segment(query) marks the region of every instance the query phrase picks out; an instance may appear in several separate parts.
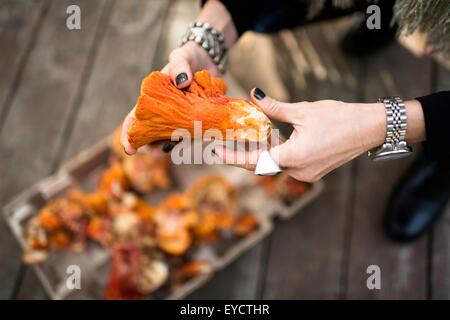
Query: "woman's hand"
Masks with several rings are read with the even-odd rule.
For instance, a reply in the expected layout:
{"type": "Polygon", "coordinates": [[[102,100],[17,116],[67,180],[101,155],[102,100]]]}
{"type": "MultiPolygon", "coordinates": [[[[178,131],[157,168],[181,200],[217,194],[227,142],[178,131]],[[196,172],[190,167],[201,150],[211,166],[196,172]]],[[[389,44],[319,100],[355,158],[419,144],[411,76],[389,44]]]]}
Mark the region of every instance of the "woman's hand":
{"type": "MultiPolygon", "coordinates": [[[[212,76],[217,77],[221,75],[217,67],[205,49],[204,49],[194,42],[190,41],[181,47],[173,50],[169,56],[169,63],[161,71],[169,74],[173,82],[180,89],[185,88],[191,84],[193,73],[200,70],[209,70],[212,76]]],[[[238,38],[237,32],[231,16],[224,5],[219,1],[213,0],[209,0],[203,6],[196,21],[203,22],[207,22],[222,34],[225,40],[225,46],[228,51],[231,48],[238,38]]]]}
{"type": "MultiPolygon", "coordinates": [[[[188,42],[183,46],[173,50],[169,57],[169,62],[162,70],[162,72],[169,74],[174,84],[181,89],[187,87],[192,81],[193,74],[197,71],[207,69],[214,76],[220,76],[220,72],[206,51],[194,42],[188,42]]],[[[127,131],[134,118],[135,107],[133,108],[126,117],[122,126],[121,141],[126,153],[130,155],[134,154],[137,150],[132,147],[128,141],[127,131]]],[[[171,151],[164,148],[169,149],[169,147],[163,147],[163,151],[171,151]]],[[[159,143],[157,147],[161,147],[161,143],[159,143]]]]}
{"type": "MultiPolygon", "coordinates": [[[[209,70],[212,76],[217,77],[221,75],[216,65],[208,54],[204,49],[194,42],[190,41],[181,47],[173,50],[169,56],[169,62],[161,71],[170,75],[173,82],[178,88],[182,89],[187,87],[191,84],[193,75],[196,71],[205,70],[209,70]]],[[[219,1],[211,0],[205,3],[196,21],[207,22],[222,34],[225,40],[225,46],[228,50],[235,43],[238,37],[232,18],[223,4],[219,1]]],[[[128,142],[127,131],[134,117],[135,108],[133,108],[124,120],[122,127],[121,141],[126,153],[131,155],[137,152],[128,142]]],[[[163,151],[169,152],[174,145],[167,143],[159,143],[158,146],[164,145],[163,151]]]]}
{"type": "MultiPolygon", "coordinates": [[[[276,101],[267,96],[259,89],[254,89],[251,94],[252,100],[261,107],[270,118],[293,124],[294,130],[288,140],[269,149],[272,158],[293,177],[298,180],[308,182],[315,182],[331,171],[369,150],[382,144],[385,140],[386,128],[386,114],[383,103],[364,104],[348,103],[332,100],[325,100],[314,102],[284,103],[276,101]]],[[[416,142],[424,139],[424,129],[423,116],[419,101],[407,101],[408,123],[407,139],[411,142],[416,142]]],[[[234,159],[235,152],[225,148],[217,148],[215,153],[227,163],[234,164],[226,159],[234,159]]],[[[243,167],[254,171],[256,161],[247,161],[243,167]]],[[[247,155],[247,159],[253,159],[258,158],[253,155],[247,155]]]]}

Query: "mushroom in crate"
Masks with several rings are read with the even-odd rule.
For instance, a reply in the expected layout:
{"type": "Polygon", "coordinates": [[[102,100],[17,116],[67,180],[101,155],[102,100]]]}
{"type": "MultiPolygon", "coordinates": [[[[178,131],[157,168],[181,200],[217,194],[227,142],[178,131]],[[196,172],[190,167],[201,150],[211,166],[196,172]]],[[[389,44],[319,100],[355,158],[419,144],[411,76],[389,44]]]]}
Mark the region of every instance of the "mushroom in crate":
{"type": "Polygon", "coordinates": [[[198,180],[187,189],[187,194],[192,201],[195,208],[199,216],[199,220],[194,231],[196,236],[199,241],[216,240],[220,237],[219,231],[231,230],[236,218],[236,205],[237,191],[229,182],[219,175],[207,175],[198,180]]]}
{"type": "Polygon", "coordinates": [[[110,200],[108,206],[108,214],[94,217],[90,220],[87,231],[90,239],[94,240],[101,244],[106,248],[110,248],[117,243],[130,243],[143,248],[151,248],[155,246],[155,230],[154,215],[155,209],[149,205],[144,201],[132,193],[127,193],[119,200],[110,200]]]}
{"type": "Polygon", "coordinates": [[[168,278],[169,274],[169,268],[166,262],[163,261],[163,257],[155,252],[144,254],[140,248],[131,244],[115,244],[112,250],[112,260],[109,277],[105,292],[105,298],[113,300],[124,299],[141,299],[156,290],[164,284],[168,278]]]}
{"type": "Polygon", "coordinates": [[[193,239],[192,230],[198,223],[198,213],[193,208],[191,199],[182,194],[174,193],[165,198],[156,210],[155,219],[157,227],[157,242],[160,248],[167,253],[173,255],[183,255],[191,245],[193,239]]]}
{"type": "Polygon", "coordinates": [[[277,199],[288,205],[292,203],[299,198],[310,189],[310,184],[305,182],[299,181],[291,177],[286,173],[282,173],[275,176],[262,176],[256,177],[257,182],[263,187],[265,191],[268,195],[277,199]]]}
{"type": "Polygon", "coordinates": [[[96,243],[112,254],[109,276],[104,288],[104,297],[110,299],[139,299],[147,296],[154,297],[165,296],[177,290],[190,280],[213,271],[213,261],[201,254],[203,247],[228,239],[247,236],[259,226],[255,215],[238,207],[238,189],[220,175],[207,175],[193,182],[185,192],[170,193],[155,207],[150,206],[132,187],[123,167],[123,161],[114,156],[110,165],[103,171],[96,189],[91,193],[86,193],[77,189],[71,189],[65,195],[49,201],[43,206],[36,217],[30,219],[26,226],[25,236],[27,248],[23,256],[23,261],[28,264],[36,264],[44,262],[52,252],[60,250],[80,251],[85,249],[88,243],[96,243]]]}
{"type": "Polygon", "coordinates": [[[87,227],[92,216],[99,214],[103,214],[106,209],[106,198],[101,194],[96,194],[88,195],[76,190],[71,190],[66,197],[57,198],[48,202],[39,212],[37,216],[30,219],[26,225],[24,234],[26,249],[22,257],[23,262],[27,264],[37,264],[42,263],[47,260],[51,251],[56,249],[80,251],[84,249],[87,239],[87,227]]]}
{"type": "Polygon", "coordinates": [[[97,188],[98,191],[111,197],[117,198],[121,198],[125,192],[130,189],[130,184],[124,170],[123,165],[120,161],[112,160],[110,166],[104,170],[100,177],[99,182],[97,188]]]}
{"type": "Polygon", "coordinates": [[[121,125],[114,132],[111,139],[111,146],[114,156],[112,162],[119,162],[123,171],[125,177],[132,188],[141,193],[149,193],[157,189],[167,190],[171,185],[169,174],[170,156],[168,155],[163,155],[150,148],[143,147],[141,152],[139,152],[132,156],[130,156],[125,153],[120,141],[121,125]]]}
{"type": "Polygon", "coordinates": [[[249,211],[239,207],[238,203],[239,191],[224,178],[223,176],[213,174],[204,176],[193,183],[187,191],[187,194],[192,201],[195,209],[198,213],[199,219],[197,224],[194,230],[197,241],[201,243],[206,241],[217,240],[227,234],[243,236],[247,235],[257,227],[258,223],[255,215],[249,211]]]}

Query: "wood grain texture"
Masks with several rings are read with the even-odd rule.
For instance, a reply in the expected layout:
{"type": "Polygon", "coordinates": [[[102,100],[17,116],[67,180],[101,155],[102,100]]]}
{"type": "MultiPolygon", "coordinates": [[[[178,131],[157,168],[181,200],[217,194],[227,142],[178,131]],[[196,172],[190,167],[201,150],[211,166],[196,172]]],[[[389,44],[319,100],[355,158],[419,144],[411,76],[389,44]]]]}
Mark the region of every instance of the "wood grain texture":
{"type": "MultiPolygon", "coordinates": [[[[57,0],[0,0],[0,48],[2,52],[0,89],[0,206],[13,195],[57,169],[62,163],[108,134],[118,125],[135,102],[141,80],[149,71],[161,68],[189,22],[195,20],[199,7],[197,0],[126,0],[57,0]],[[82,8],[82,31],[68,31],[65,27],[65,8],[74,2],[82,8]]],[[[429,236],[407,245],[397,245],[383,236],[382,221],[386,201],[400,175],[413,162],[413,158],[385,163],[374,163],[364,156],[325,177],[326,187],[322,196],[291,220],[279,221],[273,235],[244,254],[188,298],[193,299],[250,299],[261,298],[284,299],[309,298],[327,299],[344,298],[353,299],[450,298],[450,206],[429,236]],[[366,286],[366,268],[371,264],[380,265],[382,274],[382,290],[369,291],[366,286]]],[[[397,94],[405,98],[423,95],[435,90],[450,90],[450,72],[441,66],[437,68],[437,77],[433,79],[429,60],[416,58],[397,44],[366,60],[350,59],[342,55],[338,47],[340,38],[351,24],[351,20],[342,19],[334,22],[314,25],[270,36],[248,33],[231,52],[229,70],[238,84],[231,88],[232,95],[243,96],[254,86],[260,87],[268,94],[285,101],[336,99],[348,101],[373,101],[380,96],[397,94]]],[[[0,222],[0,298],[10,298],[15,287],[14,297],[24,299],[43,299],[47,297],[32,269],[28,268],[18,278],[20,249],[2,218],[0,222]]],[[[289,133],[289,127],[284,126],[284,132],[289,133]]]]}
{"type": "Polygon", "coordinates": [[[313,203],[288,221],[281,221],[277,224],[271,244],[264,288],[264,299],[339,299],[341,288],[341,271],[344,257],[346,220],[349,213],[349,209],[351,189],[351,164],[338,169],[325,178],[326,187],[321,196],[313,203]]]}
{"type": "Polygon", "coordinates": [[[157,53],[154,58],[154,69],[162,69],[168,62],[169,56],[172,50],[178,46],[179,40],[186,31],[187,26],[196,19],[200,9],[200,2],[193,0],[170,0],[170,6],[162,29],[163,33],[158,44],[157,53]]]}
{"type": "MultiPolygon", "coordinates": [[[[385,236],[382,224],[384,212],[389,195],[395,191],[394,186],[404,170],[413,162],[413,157],[397,161],[381,162],[374,163],[365,156],[361,156],[357,162],[356,193],[354,207],[354,216],[348,279],[348,290],[345,298],[370,299],[421,299],[426,298],[427,283],[427,236],[411,244],[400,245],[391,241],[385,236]],[[369,290],[366,285],[366,281],[369,276],[366,272],[368,265],[378,265],[381,269],[381,290],[369,290]]],[[[418,59],[398,44],[393,44],[387,49],[368,59],[364,92],[366,101],[376,101],[377,97],[398,95],[406,99],[426,94],[430,91],[430,59],[418,59]]]]}
{"type": "Polygon", "coordinates": [[[225,268],[214,275],[215,276],[202,287],[187,297],[187,299],[219,299],[223,300],[236,299],[261,299],[261,290],[263,285],[264,273],[264,263],[270,242],[270,238],[266,238],[245,253],[225,268]]]}
{"type": "MultiPolygon", "coordinates": [[[[264,289],[264,298],[273,299],[336,299],[340,297],[342,289],[342,273],[348,253],[348,232],[353,190],[353,164],[350,163],[325,177],[325,191],[316,201],[290,220],[280,223],[275,229],[271,245],[264,289]]],[[[303,54],[309,69],[303,71],[304,82],[295,80],[296,74],[300,69],[290,68],[290,75],[285,78],[293,101],[314,101],[324,99],[339,99],[353,102],[358,99],[358,89],[355,82],[348,81],[340,75],[345,73],[345,68],[351,66],[353,74],[356,79],[361,76],[359,61],[345,59],[339,49],[339,38],[348,27],[340,21],[313,25],[293,31],[299,52],[288,50],[292,45],[284,39],[275,47],[283,49],[282,44],[287,44],[287,54],[291,55],[290,60],[278,62],[280,72],[288,66],[295,65],[296,54],[303,54]],[[324,37],[325,28],[336,30],[336,36],[330,40],[324,37]]]]}
{"type": "MultiPolygon", "coordinates": [[[[92,46],[98,23],[106,1],[95,1],[81,0],[79,1],[54,1],[50,7],[35,46],[24,69],[21,83],[13,100],[0,137],[0,155],[2,159],[0,194],[2,204],[13,195],[51,172],[52,163],[57,156],[55,147],[59,136],[63,131],[77,94],[81,79],[81,71],[85,65],[89,51],[92,46]],[[66,7],[77,2],[83,9],[83,31],[71,31],[66,28],[66,7]]],[[[18,271],[21,251],[2,218],[0,225],[0,258],[2,262],[0,269],[1,297],[8,299],[18,271]]]]}
{"type": "MultiPolygon", "coordinates": [[[[106,28],[104,36],[96,54],[89,63],[89,75],[86,79],[85,85],[77,100],[80,105],[76,108],[76,112],[73,116],[73,124],[66,131],[66,135],[61,135],[59,141],[59,159],[63,161],[95,143],[106,135],[111,133],[129,110],[139,91],[140,82],[152,64],[155,51],[168,2],[164,0],[152,1],[128,0],[126,1],[116,1],[113,7],[111,16],[103,27],[106,28]]],[[[28,269],[18,295],[18,299],[38,299],[46,297],[42,287],[33,270],[28,269]]],[[[57,168],[61,161],[57,161],[53,167],[57,168]]]]}
{"type": "Polygon", "coordinates": [[[47,12],[49,4],[49,0],[2,0],[0,3],[0,50],[1,54],[0,65],[0,70],[2,70],[2,75],[0,78],[0,129],[3,123],[10,106],[10,103],[13,98],[21,79],[23,69],[33,48],[36,39],[40,31],[43,18],[47,12]]]}
{"type": "MultiPolygon", "coordinates": [[[[0,50],[2,57],[0,60],[0,70],[2,70],[2,75],[0,78],[0,131],[3,125],[20,82],[24,67],[27,62],[41,29],[42,23],[47,12],[50,2],[47,0],[39,0],[33,1],[23,0],[19,1],[3,0],[0,3],[1,20],[0,18],[0,50]]],[[[13,290],[15,291],[13,279],[0,294],[1,297],[10,297],[13,290]]],[[[2,231],[9,232],[9,230],[5,230],[5,226],[2,221],[0,228],[2,231]]],[[[17,245],[13,244],[12,250],[17,249],[17,245]]],[[[16,274],[24,269],[14,270],[16,274]]],[[[1,206],[5,201],[0,201],[1,206]]],[[[10,245],[9,242],[3,245],[10,245]]]]}
{"type": "Polygon", "coordinates": [[[75,119],[74,126],[69,138],[62,142],[61,154],[66,161],[82,150],[88,148],[100,139],[111,133],[122,121],[134,105],[139,94],[141,80],[152,70],[152,65],[161,32],[161,27],[164,20],[169,2],[164,0],[144,1],[138,0],[116,1],[106,32],[105,38],[94,60],[91,74],[80,102],[80,107],[75,119]]]}
{"type": "MultiPolygon", "coordinates": [[[[447,206],[442,218],[438,221],[431,234],[432,238],[431,254],[431,265],[430,294],[432,299],[450,299],[450,205],[447,206]]],[[[450,69],[447,69],[440,65],[436,66],[436,76],[435,91],[450,90],[450,69]]]]}

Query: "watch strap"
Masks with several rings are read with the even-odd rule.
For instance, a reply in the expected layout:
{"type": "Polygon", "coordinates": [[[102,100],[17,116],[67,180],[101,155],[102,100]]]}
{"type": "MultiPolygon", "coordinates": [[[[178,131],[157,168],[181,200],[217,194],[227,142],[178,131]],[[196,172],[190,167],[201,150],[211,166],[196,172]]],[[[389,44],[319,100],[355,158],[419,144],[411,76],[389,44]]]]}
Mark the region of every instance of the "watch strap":
{"type": "Polygon", "coordinates": [[[407,118],[406,107],[402,99],[398,97],[384,97],[377,100],[384,104],[386,111],[387,127],[385,141],[382,145],[372,150],[368,151],[368,156],[373,160],[385,160],[403,157],[408,155],[412,152],[412,148],[405,142],[407,127],[407,118]]]}

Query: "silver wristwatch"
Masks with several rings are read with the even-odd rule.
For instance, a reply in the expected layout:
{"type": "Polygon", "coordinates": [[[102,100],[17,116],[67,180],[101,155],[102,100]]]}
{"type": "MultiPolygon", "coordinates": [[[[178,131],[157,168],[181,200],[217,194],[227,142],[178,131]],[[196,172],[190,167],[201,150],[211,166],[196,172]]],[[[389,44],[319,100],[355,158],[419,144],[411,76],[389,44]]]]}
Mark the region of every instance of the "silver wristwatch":
{"type": "Polygon", "coordinates": [[[405,104],[401,98],[397,97],[385,97],[379,99],[378,102],[383,102],[386,110],[387,122],[387,128],[385,142],[380,146],[372,150],[368,151],[368,156],[373,160],[388,160],[402,158],[411,154],[412,153],[412,149],[405,140],[407,125],[407,117],[405,104]]]}
{"type": "Polygon", "coordinates": [[[221,33],[210,25],[211,24],[200,22],[192,22],[189,26],[186,32],[182,37],[179,44],[180,47],[186,43],[190,41],[194,41],[205,50],[206,50],[213,61],[218,67],[219,71],[223,73],[225,69],[226,55],[225,39],[221,33]]]}

